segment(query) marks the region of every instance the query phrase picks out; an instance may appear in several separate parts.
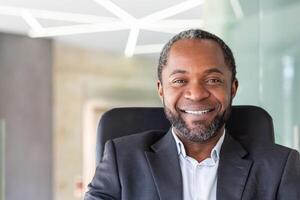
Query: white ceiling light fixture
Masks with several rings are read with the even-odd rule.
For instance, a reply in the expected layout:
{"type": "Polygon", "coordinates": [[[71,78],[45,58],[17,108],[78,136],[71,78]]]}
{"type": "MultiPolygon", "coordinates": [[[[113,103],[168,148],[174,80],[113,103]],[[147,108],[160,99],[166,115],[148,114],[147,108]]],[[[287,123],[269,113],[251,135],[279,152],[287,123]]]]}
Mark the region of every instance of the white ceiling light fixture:
{"type": "Polygon", "coordinates": [[[233,9],[235,15],[237,19],[242,19],[244,16],[244,14],[241,6],[239,0],[230,0],[231,5],[233,9]]]}
{"type": "Polygon", "coordinates": [[[128,24],[128,25],[130,29],[129,35],[125,50],[125,54],[127,57],[131,57],[134,53],[134,51],[138,37],[139,32],[138,21],[138,20],[124,10],[119,7],[109,0],[94,0],[95,2],[99,4],[118,17],[126,24],[128,24]]]}
{"type": "Polygon", "coordinates": [[[203,23],[200,19],[182,20],[162,20],[175,15],[200,5],[205,1],[203,0],[188,0],[178,4],[154,13],[140,19],[137,19],[121,8],[109,0],[92,0],[95,2],[105,8],[120,19],[113,18],[80,14],[67,13],[61,12],[23,8],[7,6],[0,6],[0,14],[18,16],[22,17],[32,30],[27,31],[30,37],[51,37],[76,34],[92,33],[99,32],[123,30],[129,29],[129,34],[127,43],[125,49],[125,55],[129,57],[136,53],[160,51],[157,45],[140,45],[136,51],[137,42],[140,30],[147,30],[170,33],[176,33],[186,28],[197,28],[202,27],[203,23]],[[43,27],[38,21],[38,19],[46,19],[84,23],[77,25],[60,26],[52,27],[43,27]]]}
{"type": "MultiPolygon", "coordinates": [[[[92,33],[101,32],[125,30],[129,30],[129,33],[124,53],[129,57],[135,54],[159,52],[161,49],[162,44],[137,45],[140,30],[144,30],[174,34],[186,29],[195,28],[200,28],[204,26],[203,20],[199,19],[166,19],[203,4],[205,0],[185,0],[180,3],[153,13],[138,19],[133,16],[121,8],[110,0],[94,0],[92,1],[103,7],[116,16],[114,17],[109,17],[76,13],[63,12],[25,8],[0,5],[0,15],[5,15],[21,17],[30,28],[27,34],[31,37],[53,37],[65,35],[92,33]],[[72,25],[46,27],[39,23],[39,19],[53,20],[77,23],[78,25],[70,24],[72,25]]],[[[243,18],[244,14],[241,6],[239,0],[230,0],[231,5],[237,19],[243,18]]]]}
{"type": "Polygon", "coordinates": [[[115,15],[125,22],[128,23],[136,23],[136,19],[128,13],[118,6],[109,0],[92,0],[102,6],[115,15]]]}
{"type": "MultiPolygon", "coordinates": [[[[127,57],[131,57],[135,53],[135,49],[140,29],[147,28],[143,27],[145,23],[146,24],[147,24],[151,22],[155,22],[168,17],[172,16],[190,9],[195,7],[203,3],[205,1],[203,0],[189,0],[179,4],[147,16],[141,19],[137,19],[132,16],[115,4],[108,0],[93,0],[117,16],[126,23],[130,26],[130,30],[128,39],[127,44],[125,50],[125,54],[127,57]]],[[[173,23],[173,27],[176,26],[180,26],[183,24],[179,24],[177,20],[176,24],[173,23]]],[[[165,26],[159,25],[160,24],[156,25],[157,29],[158,29],[165,26]]],[[[166,23],[164,25],[170,26],[170,24],[166,23]]]]}
{"type": "MultiPolygon", "coordinates": [[[[0,6],[0,15],[4,15],[15,16],[23,18],[30,28],[28,35],[32,37],[53,37],[66,35],[113,31],[125,30],[129,30],[129,33],[124,53],[129,57],[135,54],[160,52],[162,44],[137,45],[140,30],[144,30],[175,34],[183,30],[193,28],[200,28],[204,26],[203,20],[199,19],[166,19],[203,4],[205,0],[185,0],[180,3],[153,13],[138,19],[133,16],[121,8],[110,0],[94,0],[92,1],[103,7],[116,16],[114,17],[108,17],[84,14],[53,11],[7,6],[0,6]],[[76,25],[72,24],[64,26],[59,26],[45,27],[40,24],[39,19],[53,20],[80,23],[76,25]]],[[[230,0],[232,7],[237,18],[243,17],[243,12],[238,0],[230,0]]]]}
{"type": "Polygon", "coordinates": [[[31,13],[25,10],[23,10],[22,13],[22,17],[25,21],[30,27],[31,29],[39,31],[37,30],[40,30],[44,28],[41,25],[31,13]]]}
{"type": "MultiPolygon", "coordinates": [[[[54,27],[46,27],[41,29],[37,27],[33,28],[33,25],[29,26],[34,29],[29,31],[30,38],[31,37],[37,38],[42,37],[51,37],[67,35],[72,35],[88,33],[115,31],[131,29],[131,26],[129,26],[120,21],[113,22],[102,23],[92,24],[84,24],[64,26],[54,27]]],[[[191,20],[192,23],[188,23],[190,20],[165,20],[160,23],[141,25],[140,29],[158,32],[162,32],[174,34],[186,29],[191,28],[199,28],[204,26],[204,23],[200,20],[191,20]],[[184,24],[180,26],[176,26],[176,24],[181,22],[184,24]]],[[[27,17],[26,21],[29,25],[30,23],[27,17]]],[[[133,34],[137,36],[139,34],[133,34]]]]}
{"type": "Polygon", "coordinates": [[[45,10],[41,10],[26,8],[20,7],[4,6],[0,6],[0,15],[19,16],[21,18],[25,10],[26,11],[32,15],[34,17],[40,19],[45,19],[61,21],[69,22],[82,23],[94,23],[107,22],[112,21],[112,22],[117,20],[117,18],[108,17],[91,15],[85,14],[74,13],[62,12],[45,10]]]}
{"type": "Polygon", "coordinates": [[[30,38],[31,37],[37,38],[44,37],[51,37],[67,35],[71,35],[89,33],[103,32],[114,31],[125,30],[129,28],[127,25],[121,22],[111,22],[107,23],[89,24],[76,25],[68,26],[53,27],[45,28],[39,30],[37,29],[33,29],[29,31],[30,38]]]}
{"type": "Polygon", "coordinates": [[[138,37],[139,32],[139,30],[140,32],[139,27],[131,27],[131,30],[130,30],[128,39],[125,51],[125,55],[128,57],[129,57],[133,56],[135,49],[138,37]]]}

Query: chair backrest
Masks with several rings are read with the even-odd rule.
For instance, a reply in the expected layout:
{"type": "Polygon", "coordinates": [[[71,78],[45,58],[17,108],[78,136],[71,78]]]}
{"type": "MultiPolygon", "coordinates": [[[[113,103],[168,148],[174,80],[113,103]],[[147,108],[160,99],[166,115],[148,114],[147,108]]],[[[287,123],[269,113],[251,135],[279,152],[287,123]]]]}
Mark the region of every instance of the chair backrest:
{"type": "MultiPolygon", "coordinates": [[[[116,138],[149,130],[162,130],[167,132],[170,127],[170,122],[166,119],[163,108],[155,107],[131,107],[127,108],[115,108],[104,113],[100,120],[97,132],[96,157],[97,164],[102,156],[104,145],[107,140],[116,138]]],[[[272,119],[270,115],[262,108],[254,106],[233,106],[231,113],[230,118],[226,124],[226,130],[245,147],[249,147],[256,144],[274,143],[274,133],[272,119]]]]}

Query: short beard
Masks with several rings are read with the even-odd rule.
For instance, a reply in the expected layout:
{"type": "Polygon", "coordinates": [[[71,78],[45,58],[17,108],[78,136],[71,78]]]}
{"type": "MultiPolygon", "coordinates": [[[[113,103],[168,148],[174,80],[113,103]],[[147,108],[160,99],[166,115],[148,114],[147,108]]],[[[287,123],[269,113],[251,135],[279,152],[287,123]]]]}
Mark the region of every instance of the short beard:
{"type": "Polygon", "coordinates": [[[226,109],[222,115],[217,115],[214,119],[210,124],[206,125],[204,121],[198,121],[194,122],[194,125],[198,125],[194,128],[189,128],[181,116],[177,114],[177,115],[171,112],[172,111],[165,106],[164,105],[164,109],[167,119],[169,120],[173,127],[177,129],[176,133],[180,137],[189,141],[200,143],[204,142],[218,135],[219,132],[229,117],[231,109],[231,103],[227,109],[226,109]]]}

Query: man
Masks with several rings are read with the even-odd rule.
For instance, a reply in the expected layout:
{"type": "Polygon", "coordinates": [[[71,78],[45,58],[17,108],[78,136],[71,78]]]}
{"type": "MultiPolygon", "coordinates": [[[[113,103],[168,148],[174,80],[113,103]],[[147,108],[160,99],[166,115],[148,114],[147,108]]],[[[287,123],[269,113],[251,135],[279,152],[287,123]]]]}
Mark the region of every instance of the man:
{"type": "Polygon", "coordinates": [[[272,144],[245,149],[239,142],[233,139],[225,129],[225,124],[230,112],[232,100],[237,92],[238,84],[236,77],[235,61],[230,49],[221,39],[210,33],[200,30],[189,30],[180,33],[172,38],[165,46],[160,56],[158,71],[158,93],[163,103],[166,115],[172,125],[168,133],[163,133],[151,131],[112,140],[106,143],[104,156],[97,168],[95,176],[89,186],[89,190],[85,196],[85,200],[115,199],[122,200],[231,200],[241,199],[246,200],[273,200],[277,199],[300,200],[300,157],[298,152],[278,145],[272,144]]]}

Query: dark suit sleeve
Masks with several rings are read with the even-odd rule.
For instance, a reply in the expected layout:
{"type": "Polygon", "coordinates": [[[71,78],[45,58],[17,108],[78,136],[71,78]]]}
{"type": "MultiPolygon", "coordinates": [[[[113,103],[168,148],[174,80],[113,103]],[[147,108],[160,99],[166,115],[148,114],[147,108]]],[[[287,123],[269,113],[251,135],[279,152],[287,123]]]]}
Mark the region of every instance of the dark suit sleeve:
{"type": "Polygon", "coordinates": [[[117,200],[121,199],[120,184],[118,176],[117,164],[114,145],[112,141],[108,141],[105,145],[104,154],[102,159],[98,166],[97,165],[96,171],[94,177],[92,181],[88,186],[88,191],[85,195],[84,200],[117,200]]]}
{"type": "Polygon", "coordinates": [[[277,199],[280,200],[300,200],[300,156],[298,152],[294,150],[291,150],[288,157],[282,176],[278,192],[277,199]]]}

